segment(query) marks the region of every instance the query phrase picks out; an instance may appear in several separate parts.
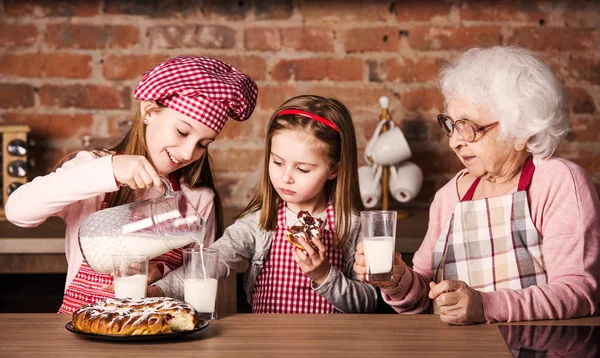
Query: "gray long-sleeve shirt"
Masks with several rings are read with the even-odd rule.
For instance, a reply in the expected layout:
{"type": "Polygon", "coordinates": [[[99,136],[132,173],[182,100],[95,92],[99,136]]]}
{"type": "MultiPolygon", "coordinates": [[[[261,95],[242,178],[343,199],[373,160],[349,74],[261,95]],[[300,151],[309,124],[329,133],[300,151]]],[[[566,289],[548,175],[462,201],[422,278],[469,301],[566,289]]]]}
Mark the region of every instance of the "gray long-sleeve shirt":
{"type": "MultiPolygon", "coordinates": [[[[274,232],[258,229],[259,212],[255,212],[237,220],[234,224],[226,229],[223,236],[210,247],[219,249],[219,259],[218,276],[221,280],[228,276],[231,271],[244,272],[244,286],[248,301],[252,305],[252,294],[255,282],[266,261],[274,239],[274,232]]],[[[377,295],[373,286],[356,280],[356,274],[353,269],[356,246],[360,233],[359,216],[353,215],[350,233],[347,243],[342,249],[343,257],[343,271],[332,267],[325,282],[318,286],[313,282],[312,286],[315,291],[331,303],[335,308],[344,313],[360,313],[371,312],[375,309],[377,301],[377,295]]],[[[163,279],[153,283],[163,290],[166,296],[183,299],[183,266],[167,274],[163,279]]],[[[296,215],[286,208],[286,226],[295,222],[296,215]]],[[[207,270],[210,270],[211,257],[205,257],[207,270]]],[[[325,219],[325,229],[329,227],[325,219]]]]}

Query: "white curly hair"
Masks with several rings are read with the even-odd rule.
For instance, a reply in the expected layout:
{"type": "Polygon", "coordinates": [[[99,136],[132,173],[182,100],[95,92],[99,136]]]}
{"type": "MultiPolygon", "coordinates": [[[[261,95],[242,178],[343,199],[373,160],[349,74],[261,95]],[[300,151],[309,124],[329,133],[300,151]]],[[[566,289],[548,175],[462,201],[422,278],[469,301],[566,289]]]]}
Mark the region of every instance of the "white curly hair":
{"type": "Polygon", "coordinates": [[[444,97],[446,107],[453,98],[458,98],[487,111],[499,121],[501,130],[500,138],[511,143],[526,142],[528,151],[537,157],[546,158],[553,154],[560,141],[569,132],[569,120],[565,94],[561,85],[543,59],[525,48],[497,46],[489,48],[471,48],[453,62],[443,67],[440,73],[439,86],[444,97]]]}

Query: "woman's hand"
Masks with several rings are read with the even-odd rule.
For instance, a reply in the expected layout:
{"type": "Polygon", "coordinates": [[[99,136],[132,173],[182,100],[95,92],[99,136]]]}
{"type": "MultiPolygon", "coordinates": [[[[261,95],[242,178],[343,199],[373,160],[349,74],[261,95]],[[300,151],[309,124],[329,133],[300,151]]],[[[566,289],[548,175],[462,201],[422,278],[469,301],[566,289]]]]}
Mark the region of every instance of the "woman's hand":
{"type": "Polygon", "coordinates": [[[313,238],[313,241],[320,251],[316,252],[303,238],[298,238],[298,242],[305,248],[306,254],[301,250],[294,247],[292,250],[292,256],[304,273],[319,286],[327,279],[331,266],[331,265],[326,256],[326,248],[322,242],[317,238],[313,238]]]}
{"type": "Polygon", "coordinates": [[[157,286],[152,285],[148,285],[147,288],[147,297],[164,297],[165,295],[161,288],[157,286]]]}
{"type": "MultiPolygon", "coordinates": [[[[393,261],[393,277],[391,281],[373,281],[368,283],[384,289],[392,289],[397,287],[404,274],[406,269],[406,265],[402,259],[401,254],[396,252],[393,261]]],[[[366,281],[366,272],[367,274],[366,259],[364,253],[364,247],[362,241],[357,244],[357,249],[355,255],[354,271],[357,273],[358,280],[362,281],[366,281]]]]}
{"type": "Polygon", "coordinates": [[[482,300],[480,292],[472,288],[462,281],[452,280],[445,280],[438,283],[430,282],[430,287],[429,298],[434,299],[440,310],[440,319],[444,322],[456,325],[464,325],[485,322],[485,318],[482,300]]]}
{"type": "Polygon", "coordinates": [[[150,162],[146,157],[138,155],[112,155],[112,162],[114,176],[118,183],[126,185],[133,189],[148,189],[154,186],[160,189],[163,186],[158,173],[150,162]]]}

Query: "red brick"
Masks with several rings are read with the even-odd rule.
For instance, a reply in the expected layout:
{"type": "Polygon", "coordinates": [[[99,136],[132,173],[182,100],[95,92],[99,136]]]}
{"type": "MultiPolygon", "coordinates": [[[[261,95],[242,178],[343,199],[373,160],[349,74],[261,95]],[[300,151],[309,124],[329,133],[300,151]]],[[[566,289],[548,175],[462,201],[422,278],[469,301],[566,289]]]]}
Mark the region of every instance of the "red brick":
{"type": "Polygon", "coordinates": [[[280,30],[281,32],[282,46],[285,48],[290,48],[297,51],[331,52],[333,51],[333,39],[334,35],[332,29],[309,27],[302,27],[298,28],[284,28],[280,30]]]}
{"type": "Polygon", "coordinates": [[[90,17],[98,14],[99,6],[98,1],[90,0],[53,1],[41,0],[6,0],[4,6],[7,15],[13,17],[21,17],[30,16],[42,18],[45,17],[90,17]]]}
{"type": "Polygon", "coordinates": [[[5,48],[18,47],[31,47],[37,42],[38,30],[34,24],[26,25],[0,23],[0,46],[5,48]],[[18,33],[18,36],[14,35],[18,33]]]}
{"type": "Polygon", "coordinates": [[[576,80],[580,80],[589,82],[593,84],[600,84],[600,62],[598,59],[590,58],[570,58],[568,66],[569,73],[572,78],[576,80]]]}
{"type": "Polygon", "coordinates": [[[594,100],[585,88],[580,88],[570,87],[566,89],[568,93],[569,97],[569,106],[572,112],[576,114],[591,114],[595,112],[595,104],[594,100]]]}
{"type": "Polygon", "coordinates": [[[390,2],[382,0],[365,0],[361,1],[337,1],[325,7],[322,1],[301,1],[298,10],[305,21],[310,22],[317,22],[321,23],[325,21],[335,24],[340,23],[342,24],[351,21],[360,21],[364,22],[385,21],[391,17],[390,10],[390,2]]]}
{"type": "Polygon", "coordinates": [[[44,85],[39,90],[41,106],[65,108],[72,107],[88,109],[126,109],[130,108],[131,102],[131,90],[127,87],[119,89],[112,86],[86,85],[68,85],[64,86],[44,85]]]}
{"type": "Polygon", "coordinates": [[[281,35],[278,29],[270,28],[250,28],[244,30],[244,45],[245,49],[249,50],[266,51],[275,51],[281,49],[281,35]]]}
{"type": "Polygon", "coordinates": [[[467,1],[463,2],[460,8],[460,14],[461,20],[482,21],[519,21],[523,22],[532,21],[538,21],[541,19],[548,19],[550,13],[540,10],[535,1],[505,0],[500,2],[480,1],[467,1]]]}
{"type": "Polygon", "coordinates": [[[403,107],[409,112],[418,111],[427,111],[433,109],[435,109],[441,112],[444,109],[443,98],[440,92],[436,89],[430,89],[425,88],[421,89],[417,89],[406,91],[400,94],[403,107]]]}
{"type": "Polygon", "coordinates": [[[210,19],[239,20],[245,19],[248,15],[252,7],[252,1],[233,1],[211,0],[203,0],[201,10],[203,15],[210,19]]]}
{"type": "Polygon", "coordinates": [[[56,53],[52,54],[26,54],[20,55],[14,54],[10,54],[0,57],[0,73],[9,76],[32,77],[43,77],[82,78],[89,78],[91,71],[90,62],[92,57],[88,55],[75,55],[63,53],[56,53]]]}
{"type": "Polygon", "coordinates": [[[566,145],[564,143],[559,147],[557,151],[556,156],[561,157],[574,162],[580,166],[591,176],[598,172],[600,168],[599,162],[597,156],[593,150],[586,149],[582,149],[575,145],[570,144],[566,145]]]}
{"type": "Polygon", "coordinates": [[[202,17],[201,10],[201,2],[191,1],[143,1],[136,0],[132,1],[104,1],[103,13],[111,15],[122,15],[145,16],[152,18],[179,18],[202,17]]]}
{"type": "Polygon", "coordinates": [[[112,137],[121,137],[128,131],[131,126],[131,122],[133,119],[133,112],[126,115],[112,116],[107,117],[107,136],[112,137]]]}
{"type": "Polygon", "coordinates": [[[437,80],[439,70],[446,60],[439,58],[419,58],[414,60],[407,58],[400,57],[386,60],[380,63],[374,62],[370,65],[370,72],[369,77],[372,82],[397,81],[409,83],[420,82],[433,82],[437,80]]]}
{"type": "Polygon", "coordinates": [[[290,79],[294,79],[298,81],[317,80],[321,80],[327,77],[327,59],[299,59],[297,60],[280,60],[273,68],[271,74],[272,79],[278,81],[286,81],[290,79]]]}
{"type": "Polygon", "coordinates": [[[26,108],[33,107],[35,102],[34,95],[34,87],[30,85],[24,84],[18,84],[0,83],[0,108],[26,108]]]}
{"type": "Polygon", "coordinates": [[[562,14],[552,14],[557,16],[557,21],[564,21],[565,26],[574,27],[596,27],[600,22],[600,2],[596,1],[567,0],[562,14]]]}
{"type": "Polygon", "coordinates": [[[312,80],[322,80],[328,78],[332,80],[351,81],[359,81],[363,79],[362,60],[353,58],[341,59],[326,59],[323,58],[319,59],[280,60],[273,68],[271,74],[272,79],[279,81],[286,81],[292,79],[299,81],[312,80]]]}
{"type": "Polygon", "coordinates": [[[419,27],[410,30],[409,41],[410,46],[417,50],[465,50],[471,47],[485,47],[502,44],[502,33],[499,27],[437,27],[419,27]]]}
{"type": "Polygon", "coordinates": [[[345,52],[388,51],[397,51],[399,47],[399,31],[397,28],[389,27],[377,28],[353,29],[344,32],[343,37],[345,52]]]}
{"type": "Polygon", "coordinates": [[[262,167],[263,157],[263,149],[230,148],[222,150],[218,150],[213,148],[210,153],[213,159],[214,167],[214,171],[231,172],[247,172],[257,170],[255,169],[262,167]]]}
{"type": "MultiPolygon", "coordinates": [[[[273,86],[266,85],[264,86],[260,86],[258,92],[257,105],[257,109],[261,109],[267,112],[269,117],[283,102],[297,94],[295,86],[289,86],[285,85],[273,86]]],[[[268,118],[265,121],[267,124],[268,118]]]]}
{"type": "Polygon", "coordinates": [[[176,48],[182,48],[227,49],[233,48],[235,44],[235,31],[229,27],[217,25],[198,25],[194,27],[181,25],[166,25],[162,26],[149,27],[148,36],[151,48],[155,49],[176,48]]]}
{"type": "Polygon", "coordinates": [[[85,114],[77,115],[62,115],[32,114],[8,113],[4,115],[9,123],[27,124],[31,129],[31,133],[42,138],[46,138],[54,140],[61,139],[69,139],[86,133],[90,133],[92,129],[94,121],[92,115],[85,114]]]}
{"type": "Polygon", "coordinates": [[[166,55],[155,55],[139,56],[127,55],[123,56],[113,55],[109,55],[104,58],[102,62],[102,70],[104,78],[111,80],[141,79],[144,72],[154,67],[170,57],[166,55]]]}
{"type": "Polygon", "coordinates": [[[570,123],[571,133],[569,137],[570,141],[583,142],[598,142],[600,139],[600,117],[595,118],[586,116],[584,117],[577,116],[577,117],[571,119],[570,123]]]}
{"type": "Polygon", "coordinates": [[[396,20],[401,22],[410,21],[429,21],[436,17],[448,17],[452,8],[452,3],[439,1],[409,1],[405,2],[393,2],[393,11],[396,15],[396,20]]]}
{"type": "Polygon", "coordinates": [[[315,85],[304,89],[303,93],[309,93],[326,97],[335,98],[343,102],[349,109],[353,115],[358,108],[366,107],[371,108],[379,108],[379,98],[382,96],[388,96],[391,100],[391,106],[396,106],[399,96],[400,95],[392,90],[376,86],[377,87],[368,86],[352,87],[328,85],[315,85]]]}
{"type": "Polygon", "coordinates": [[[327,59],[327,76],[330,80],[337,81],[362,81],[364,76],[363,74],[364,62],[362,59],[356,58],[348,58],[344,59],[327,59]]]}
{"type": "Polygon", "coordinates": [[[283,20],[287,19],[291,17],[293,12],[293,3],[291,0],[265,1],[261,1],[259,0],[255,2],[255,18],[258,20],[283,20]]]}
{"type": "Polygon", "coordinates": [[[77,25],[65,23],[65,24],[47,24],[46,43],[49,48],[70,48],[93,49],[116,48],[125,48],[132,47],[138,44],[140,40],[139,30],[136,26],[120,25],[106,25],[102,26],[90,25],[77,25]]]}
{"type": "Polygon", "coordinates": [[[221,60],[233,66],[238,70],[248,75],[254,80],[262,80],[266,78],[266,65],[264,57],[254,56],[216,56],[216,58],[221,60]]]}
{"type": "Polygon", "coordinates": [[[594,37],[594,32],[589,29],[559,27],[561,28],[553,27],[517,27],[513,29],[513,34],[506,40],[510,43],[518,44],[526,48],[533,50],[573,51],[581,51],[594,49],[596,41],[594,37]]]}

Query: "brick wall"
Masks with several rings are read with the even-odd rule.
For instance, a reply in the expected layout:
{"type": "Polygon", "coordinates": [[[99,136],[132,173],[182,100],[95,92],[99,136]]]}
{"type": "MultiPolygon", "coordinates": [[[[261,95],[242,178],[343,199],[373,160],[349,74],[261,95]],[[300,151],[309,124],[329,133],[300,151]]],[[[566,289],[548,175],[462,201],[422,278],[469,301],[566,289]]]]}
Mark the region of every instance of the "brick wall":
{"type": "Polygon", "coordinates": [[[600,101],[600,6],[598,1],[402,1],[167,1],[153,0],[121,1],[64,1],[0,0],[0,123],[27,123],[38,140],[36,174],[46,174],[64,154],[84,147],[82,136],[91,135],[90,147],[115,143],[136,103],[131,94],[143,72],[166,58],[178,55],[203,55],[216,57],[232,64],[255,79],[260,89],[257,109],[250,120],[242,124],[229,122],[211,150],[226,206],[244,206],[248,201],[259,176],[265,124],[273,110],[286,99],[294,95],[309,93],[336,97],[347,104],[354,117],[361,152],[376,125],[379,111],[377,99],[384,94],[390,97],[393,117],[403,130],[414,152],[413,160],[423,169],[426,177],[423,191],[414,205],[427,205],[436,191],[461,167],[434,121],[435,115],[442,110],[442,99],[434,83],[440,65],[468,47],[519,44],[542,52],[571,94],[572,135],[561,146],[558,154],[576,162],[588,171],[598,188],[600,184],[600,115],[597,108],[600,101]]]}

